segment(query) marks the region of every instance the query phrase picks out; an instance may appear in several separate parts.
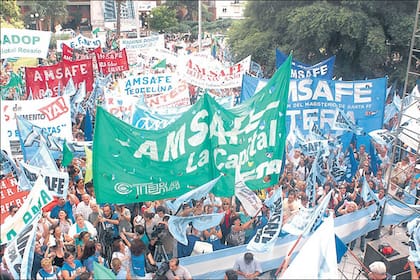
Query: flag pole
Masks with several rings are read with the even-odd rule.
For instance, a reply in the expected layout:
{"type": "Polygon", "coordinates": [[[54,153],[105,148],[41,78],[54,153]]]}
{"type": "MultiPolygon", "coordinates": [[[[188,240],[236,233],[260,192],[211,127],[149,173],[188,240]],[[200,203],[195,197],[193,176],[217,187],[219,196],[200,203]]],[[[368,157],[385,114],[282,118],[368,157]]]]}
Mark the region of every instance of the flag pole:
{"type": "Polygon", "coordinates": [[[275,273],[275,277],[276,276],[281,272],[281,275],[279,276],[282,276],[286,268],[286,261],[290,256],[293,252],[302,238],[303,236],[303,234],[300,234],[298,238],[295,242],[292,247],[288,252],[288,253],[284,259],[283,261],[278,268],[275,273]]]}

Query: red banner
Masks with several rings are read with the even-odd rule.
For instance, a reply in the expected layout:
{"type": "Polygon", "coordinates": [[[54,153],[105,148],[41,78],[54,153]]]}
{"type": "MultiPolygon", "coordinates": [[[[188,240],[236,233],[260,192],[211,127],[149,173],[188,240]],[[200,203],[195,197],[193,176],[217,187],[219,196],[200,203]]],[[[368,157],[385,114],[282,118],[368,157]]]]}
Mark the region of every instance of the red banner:
{"type": "Polygon", "coordinates": [[[11,205],[15,205],[20,208],[30,191],[20,191],[18,187],[18,181],[13,177],[9,178],[5,178],[0,180],[0,187],[1,203],[0,224],[3,224],[7,216],[9,216],[9,208],[11,205]]]}
{"type": "Polygon", "coordinates": [[[93,89],[93,76],[92,59],[85,59],[87,60],[67,61],[63,61],[51,66],[29,67],[25,67],[26,87],[26,92],[27,96],[31,92],[34,99],[41,99],[48,95],[47,91],[48,88],[53,92],[48,96],[56,98],[59,84],[62,90],[66,86],[69,79],[72,78],[77,88],[78,88],[83,81],[86,81],[86,91],[90,93],[93,89]]]}
{"type": "Polygon", "coordinates": [[[74,53],[73,49],[68,46],[64,43],[62,45],[62,61],[73,61],[74,53]]]}
{"type": "Polygon", "coordinates": [[[127,56],[125,48],[120,51],[113,51],[106,53],[95,51],[98,65],[99,71],[106,75],[106,74],[125,71],[130,69],[129,68],[128,62],[127,60],[127,56]]]}

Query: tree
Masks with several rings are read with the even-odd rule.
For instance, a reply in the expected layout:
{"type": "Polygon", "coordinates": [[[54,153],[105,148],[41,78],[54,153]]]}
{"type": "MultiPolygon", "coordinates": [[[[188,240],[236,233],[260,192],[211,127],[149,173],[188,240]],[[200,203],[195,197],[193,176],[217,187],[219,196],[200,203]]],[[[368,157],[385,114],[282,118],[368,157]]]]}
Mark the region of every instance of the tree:
{"type": "Polygon", "coordinates": [[[1,26],[6,27],[5,25],[12,27],[22,28],[23,27],[23,23],[21,17],[20,9],[17,5],[16,0],[11,0],[13,1],[0,1],[0,20],[1,26]]]}
{"type": "Polygon", "coordinates": [[[152,16],[149,20],[150,28],[154,30],[163,31],[169,28],[178,24],[178,22],[176,16],[176,11],[166,6],[158,6],[152,10],[152,16]]]}
{"type": "Polygon", "coordinates": [[[67,0],[45,0],[41,1],[26,1],[30,8],[30,13],[38,13],[43,20],[48,23],[48,29],[53,32],[55,27],[56,22],[61,23],[66,21],[68,15],[67,4],[67,0]]]}
{"type": "Polygon", "coordinates": [[[404,80],[403,74],[407,64],[406,60],[409,48],[407,43],[411,37],[417,1],[365,1],[355,0],[327,1],[248,1],[245,11],[246,19],[233,25],[228,34],[231,47],[236,59],[241,59],[251,53],[253,60],[265,66],[270,74],[275,68],[275,48],[287,53],[292,50],[295,59],[308,64],[314,64],[336,54],[336,63],[335,72],[337,76],[347,80],[382,77],[388,75],[392,79],[404,80]],[[399,53],[402,60],[389,62],[392,53],[399,53]],[[385,42],[392,42],[391,49],[385,42]]]}
{"type": "MultiPolygon", "coordinates": [[[[197,21],[198,19],[198,6],[199,0],[193,0],[195,1],[187,0],[170,0],[172,1],[167,1],[166,0],[165,5],[171,9],[175,9],[177,18],[180,21],[197,21]]],[[[212,17],[211,13],[209,13],[208,8],[203,2],[202,5],[202,18],[207,21],[210,21],[212,17]]]]}

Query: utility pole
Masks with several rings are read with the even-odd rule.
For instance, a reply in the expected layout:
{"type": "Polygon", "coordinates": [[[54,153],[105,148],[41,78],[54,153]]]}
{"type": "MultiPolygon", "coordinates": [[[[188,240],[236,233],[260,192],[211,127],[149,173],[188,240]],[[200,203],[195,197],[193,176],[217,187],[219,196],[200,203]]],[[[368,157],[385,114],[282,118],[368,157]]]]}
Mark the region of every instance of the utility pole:
{"type": "Polygon", "coordinates": [[[121,26],[121,17],[120,19],[121,11],[121,0],[115,0],[116,2],[116,34],[117,40],[121,39],[120,38],[121,26]]]}

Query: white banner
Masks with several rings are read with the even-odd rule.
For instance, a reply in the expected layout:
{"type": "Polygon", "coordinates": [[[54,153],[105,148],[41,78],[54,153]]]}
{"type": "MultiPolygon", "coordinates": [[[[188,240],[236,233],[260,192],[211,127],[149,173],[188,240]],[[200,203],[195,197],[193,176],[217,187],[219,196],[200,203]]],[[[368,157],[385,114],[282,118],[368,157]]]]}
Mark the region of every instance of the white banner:
{"type": "Polygon", "coordinates": [[[135,96],[154,95],[158,94],[167,93],[173,90],[178,83],[179,79],[175,76],[171,74],[164,74],[151,74],[136,76],[131,76],[127,78],[119,80],[120,92],[125,94],[129,96],[135,96]]]}
{"type": "Polygon", "coordinates": [[[33,188],[29,194],[25,201],[13,218],[4,223],[1,228],[1,237],[0,244],[6,243],[12,240],[24,230],[26,226],[35,222],[35,220],[41,212],[41,209],[46,205],[53,201],[53,198],[44,182],[42,176],[39,176],[33,188]]]}
{"type": "MultiPolygon", "coordinates": [[[[1,130],[7,131],[7,135],[10,142],[10,149],[12,153],[12,156],[18,155],[21,149],[20,146],[19,137],[16,119],[16,115],[22,116],[33,124],[44,129],[53,136],[68,139],[72,139],[72,134],[70,102],[70,96],[60,96],[62,97],[47,98],[36,100],[13,100],[15,101],[2,100],[1,105],[0,112],[3,117],[1,125],[1,130]]],[[[1,142],[6,142],[2,140],[1,142]]]]}
{"type": "Polygon", "coordinates": [[[66,198],[68,189],[69,180],[69,176],[68,172],[63,172],[50,170],[43,168],[38,167],[27,164],[22,161],[20,164],[22,170],[28,179],[31,184],[34,185],[37,179],[41,174],[44,179],[45,185],[47,186],[49,191],[55,196],[62,197],[66,198]]]}
{"type": "Polygon", "coordinates": [[[239,170],[237,169],[236,168],[235,179],[235,196],[238,198],[247,214],[252,217],[254,217],[259,213],[261,208],[262,208],[262,202],[260,198],[256,195],[256,193],[246,186],[241,175],[239,170]]]}
{"type": "Polygon", "coordinates": [[[1,49],[0,56],[1,54],[1,59],[10,58],[30,57],[33,58],[47,58],[50,40],[51,38],[51,32],[34,30],[22,29],[0,28],[1,37],[0,41],[1,49]]]}
{"type": "Polygon", "coordinates": [[[258,252],[266,252],[272,250],[277,239],[280,233],[282,227],[283,217],[283,199],[281,194],[279,197],[274,203],[274,207],[270,208],[270,217],[268,223],[263,227],[258,229],[256,233],[253,237],[248,244],[247,249],[251,251],[258,252]]]}
{"type": "Polygon", "coordinates": [[[170,108],[187,106],[191,105],[189,93],[188,84],[184,81],[180,81],[176,87],[172,90],[170,92],[157,95],[149,97],[145,97],[145,102],[148,107],[156,109],[165,108],[170,108]]]}
{"type": "Polygon", "coordinates": [[[195,64],[192,59],[187,60],[186,65],[180,68],[180,72],[181,78],[196,86],[208,89],[223,89],[230,88],[241,87],[243,74],[249,70],[251,61],[251,56],[248,57],[234,65],[223,69],[216,69],[212,68],[209,64],[195,64]]]}
{"type": "Polygon", "coordinates": [[[387,146],[391,144],[394,141],[395,137],[389,130],[385,129],[377,129],[379,130],[375,130],[368,133],[368,135],[372,137],[373,140],[379,144],[387,146]]]}
{"type": "Polygon", "coordinates": [[[79,34],[79,35],[71,39],[67,40],[57,40],[57,52],[62,52],[62,43],[64,43],[68,46],[73,49],[77,49],[86,48],[94,49],[105,45],[102,41],[103,38],[89,38],[79,34]]]}
{"type": "Polygon", "coordinates": [[[155,35],[153,36],[130,39],[120,39],[120,47],[121,49],[125,48],[127,53],[127,59],[129,64],[132,65],[137,63],[139,53],[152,48],[164,48],[165,43],[164,42],[164,35],[155,35]]]}
{"type": "Polygon", "coordinates": [[[15,279],[31,279],[31,272],[33,263],[36,232],[37,232],[37,224],[40,217],[40,213],[39,212],[33,222],[33,223],[26,225],[24,229],[8,244],[5,250],[4,257],[7,265],[11,273],[15,279]]]}
{"type": "Polygon", "coordinates": [[[122,120],[130,124],[131,124],[132,117],[135,106],[139,99],[139,97],[123,95],[114,95],[108,92],[105,92],[104,104],[103,107],[110,113],[122,120]]]}

